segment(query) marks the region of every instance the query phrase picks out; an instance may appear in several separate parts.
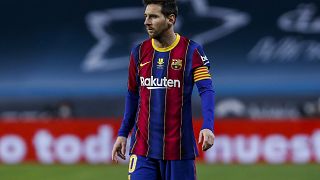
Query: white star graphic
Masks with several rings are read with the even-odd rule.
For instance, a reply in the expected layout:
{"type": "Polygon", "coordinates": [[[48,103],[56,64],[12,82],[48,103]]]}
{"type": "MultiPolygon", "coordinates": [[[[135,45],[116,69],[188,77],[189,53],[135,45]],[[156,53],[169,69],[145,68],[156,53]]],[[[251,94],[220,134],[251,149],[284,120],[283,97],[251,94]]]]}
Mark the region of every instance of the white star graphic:
{"type": "MultiPolygon", "coordinates": [[[[108,9],[104,11],[96,11],[89,13],[86,17],[88,28],[92,34],[98,41],[96,45],[88,52],[82,65],[82,67],[85,72],[108,71],[123,69],[127,68],[128,64],[128,56],[122,56],[110,58],[105,58],[109,54],[110,49],[116,40],[104,28],[109,26],[114,22],[118,21],[139,20],[143,19],[144,7],[128,7],[126,8],[118,8],[108,9]]],[[[245,13],[237,10],[221,7],[209,6],[208,0],[180,0],[179,3],[190,3],[196,15],[200,18],[206,18],[219,19],[223,22],[220,26],[212,28],[208,30],[194,35],[191,39],[203,45],[205,45],[213,42],[232,33],[238,29],[248,24],[251,18],[245,13]]],[[[181,18],[178,19],[175,30],[179,32],[181,28],[182,24],[181,18]]],[[[141,41],[146,37],[138,34],[135,42],[137,43],[141,41]]],[[[127,33],[130,33],[129,28],[127,33]]],[[[125,52],[126,55],[129,52],[125,52]]]]}

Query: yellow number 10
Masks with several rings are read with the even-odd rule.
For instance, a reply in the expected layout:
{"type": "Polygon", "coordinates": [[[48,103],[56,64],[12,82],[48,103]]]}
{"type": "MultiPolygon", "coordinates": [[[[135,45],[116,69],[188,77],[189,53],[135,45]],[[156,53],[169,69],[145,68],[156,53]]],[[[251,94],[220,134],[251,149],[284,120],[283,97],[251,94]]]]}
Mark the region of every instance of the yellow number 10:
{"type": "Polygon", "coordinates": [[[134,171],[136,167],[137,160],[137,156],[135,155],[131,155],[129,162],[129,173],[135,172],[134,171]]]}

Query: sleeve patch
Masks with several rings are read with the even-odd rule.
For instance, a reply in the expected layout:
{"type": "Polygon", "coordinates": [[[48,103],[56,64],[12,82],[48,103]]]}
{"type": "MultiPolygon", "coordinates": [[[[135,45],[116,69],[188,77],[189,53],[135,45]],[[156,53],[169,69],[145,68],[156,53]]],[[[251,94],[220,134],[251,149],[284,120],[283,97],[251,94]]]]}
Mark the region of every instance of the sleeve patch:
{"type": "Polygon", "coordinates": [[[195,82],[206,79],[211,79],[211,76],[209,72],[208,67],[204,66],[202,66],[198,68],[194,71],[194,82],[195,82]]]}

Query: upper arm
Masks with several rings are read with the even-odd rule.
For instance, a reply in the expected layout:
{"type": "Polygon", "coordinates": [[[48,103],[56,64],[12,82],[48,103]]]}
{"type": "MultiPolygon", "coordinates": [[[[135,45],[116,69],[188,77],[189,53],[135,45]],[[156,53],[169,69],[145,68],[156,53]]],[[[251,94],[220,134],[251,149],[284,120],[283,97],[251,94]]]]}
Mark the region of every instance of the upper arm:
{"type": "Polygon", "coordinates": [[[211,79],[211,76],[209,71],[210,65],[210,63],[207,57],[204,52],[203,48],[200,46],[199,46],[194,50],[192,58],[192,64],[193,76],[194,82],[201,81],[199,80],[211,79]]]}
{"type": "Polygon", "coordinates": [[[139,56],[139,47],[136,47],[132,49],[130,56],[129,68],[128,79],[128,90],[132,92],[137,93],[138,91],[139,82],[138,79],[138,74],[139,56]]]}

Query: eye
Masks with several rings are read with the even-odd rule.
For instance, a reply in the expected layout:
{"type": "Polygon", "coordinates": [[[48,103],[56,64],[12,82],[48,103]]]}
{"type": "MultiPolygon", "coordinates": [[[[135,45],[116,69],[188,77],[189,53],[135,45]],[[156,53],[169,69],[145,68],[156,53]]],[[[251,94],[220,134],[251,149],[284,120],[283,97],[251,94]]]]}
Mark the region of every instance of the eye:
{"type": "Polygon", "coordinates": [[[149,18],[154,19],[160,17],[158,15],[154,14],[150,14],[146,16],[149,18]]]}

